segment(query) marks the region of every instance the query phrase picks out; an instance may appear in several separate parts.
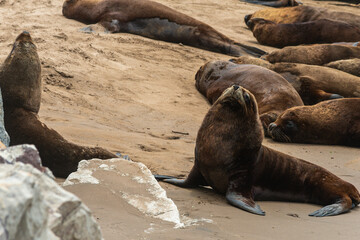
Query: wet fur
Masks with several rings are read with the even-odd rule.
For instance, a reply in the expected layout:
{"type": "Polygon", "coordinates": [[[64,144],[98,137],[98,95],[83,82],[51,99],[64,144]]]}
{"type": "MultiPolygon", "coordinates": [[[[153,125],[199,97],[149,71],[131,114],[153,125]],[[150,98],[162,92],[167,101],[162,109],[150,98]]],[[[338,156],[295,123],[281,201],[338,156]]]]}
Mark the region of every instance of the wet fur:
{"type": "Polygon", "coordinates": [[[316,105],[290,108],[280,115],[274,123],[276,126],[270,132],[273,139],[277,141],[282,141],[281,135],[286,135],[290,142],[304,143],[344,145],[360,147],[360,98],[350,98],[348,99],[339,99],[322,102],[316,105]],[[286,128],[287,121],[293,121],[296,125],[296,130],[292,131],[286,128]]]}

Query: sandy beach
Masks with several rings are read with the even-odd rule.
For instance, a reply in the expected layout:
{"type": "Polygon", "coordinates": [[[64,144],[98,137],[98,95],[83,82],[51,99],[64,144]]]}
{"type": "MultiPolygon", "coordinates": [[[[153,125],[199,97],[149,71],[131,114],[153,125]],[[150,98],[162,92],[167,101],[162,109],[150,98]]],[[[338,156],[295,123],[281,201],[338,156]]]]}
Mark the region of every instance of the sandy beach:
{"type": "MultiPolygon", "coordinates": [[[[226,60],[232,57],[187,46],[159,41],[128,34],[107,34],[101,31],[89,34],[79,30],[87,25],[61,16],[63,0],[0,0],[0,61],[3,62],[10,51],[16,36],[24,30],[29,31],[37,47],[42,66],[42,81],[43,87],[41,107],[39,114],[42,121],[60,133],[68,140],[81,145],[104,147],[113,152],[129,155],[133,161],[143,163],[155,174],[164,174],[185,177],[193,165],[196,134],[204,117],[210,106],[206,100],[196,89],[194,76],[199,67],[210,60],[226,60]]],[[[310,204],[266,201],[258,203],[266,213],[265,217],[250,214],[228,205],[224,197],[208,189],[182,189],[166,184],[160,183],[177,206],[186,226],[182,228],[173,228],[175,224],[146,216],[117,195],[107,190],[112,187],[87,184],[70,186],[65,188],[80,197],[91,210],[101,227],[105,240],[127,239],[334,239],[359,239],[360,209],[354,209],[349,213],[334,217],[314,218],[307,215],[321,207],[310,204]]],[[[269,51],[274,48],[259,45],[243,21],[244,16],[265,7],[232,0],[156,0],[161,3],[204,22],[237,41],[269,51]]],[[[360,189],[360,149],[351,147],[278,143],[266,138],[264,145],[322,166],[360,189]]],[[[325,7],[334,10],[360,14],[360,9],[335,2],[303,0],[306,5],[325,7]]],[[[116,185],[116,179],[112,179],[112,184],[116,185]]]]}

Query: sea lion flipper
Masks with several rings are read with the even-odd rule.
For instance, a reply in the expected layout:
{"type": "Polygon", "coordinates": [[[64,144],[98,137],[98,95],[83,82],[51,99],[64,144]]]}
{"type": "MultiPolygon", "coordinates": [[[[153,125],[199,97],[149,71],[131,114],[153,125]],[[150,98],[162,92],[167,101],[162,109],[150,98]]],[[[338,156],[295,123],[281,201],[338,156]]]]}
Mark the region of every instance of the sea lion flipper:
{"type": "Polygon", "coordinates": [[[158,180],[166,182],[180,187],[187,188],[192,188],[200,186],[208,186],[208,185],[205,179],[204,179],[197,166],[195,162],[195,164],[186,179],[178,179],[174,177],[163,175],[154,175],[154,177],[158,180]]]}
{"type": "Polygon", "coordinates": [[[338,215],[339,214],[347,211],[350,209],[345,209],[342,203],[340,202],[341,203],[337,203],[329,205],[328,205],[314,212],[309,214],[309,216],[321,217],[328,216],[338,215]]]}
{"type": "Polygon", "coordinates": [[[244,197],[239,193],[233,191],[229,191],[228,189],[226,196],[227,201],[234,206],[249,212],[252,213],[265,216],[265,212],[261,209],[259,205],[254,202],[253,199],[244,197]]]}

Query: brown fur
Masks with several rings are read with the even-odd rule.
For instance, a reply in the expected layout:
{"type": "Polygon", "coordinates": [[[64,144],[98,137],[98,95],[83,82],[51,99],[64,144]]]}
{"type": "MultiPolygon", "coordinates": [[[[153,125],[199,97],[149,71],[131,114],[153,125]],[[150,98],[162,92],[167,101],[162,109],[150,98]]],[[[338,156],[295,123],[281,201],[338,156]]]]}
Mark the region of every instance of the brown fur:
{"type": "Polygon", "coordinates": [[[50,129],[40,121],[37,114],[40,108],[41,94],[40,62],[36,51],[36,47],[31,38],[29,33],[23,32],[16,40],[11,52],[0,69],[0,84],[3,94],[4,111],[5,115],[4,122],[11,139],[11,145],[24,144],[34,144],[38,150],[44,166],[50,167],[56,177],[67,177],[71,172],[76,171],[78,162],[84,159],[100,158],[104,159],[117,157],[103,148],[94,148],[84,147],[68,142],[59,134],[54,130],[50,129]]]}
{"type": "Polygon", "coordinates": [[[287,62],[300,63],[314,65],[323,65],[330,62],[341,60],[356,58],[360,58],[360,47],[334,44],[314,44],[316,45],[304,46],[300,46],[286,47],[282,49],[273,51],[267,55],[266,54],[263,58],[267,60],[271,63],[283,62],[287,62]]]}
{"type": "MultiPolygon", "coordinates": [[[[360,194],[353,185],[343,180],[321,167],[305,161],[262,146],[263,134],[254,96],[245,89],[236,90],[233,86],[224,91],[206,115],[197,135],[195,157],[195,163],[187,179],[183,181],[169,177],[157,176],[158,178],[182,187],[195,187],[201,185],[208,185],[218,192],[226,195],[228,201],[235,206],[257,214],[264,215],[261,208],[253,201],[257,199],[284,200],[314,203],[324,205],[335,204],[325,208],[324,212],[330,215],[336,215],[349,210],[360,202],[360,194]],[[333,213],[330,209],[336,204],[341,210],[333,213]],[[246,101],[245,94],[251,97],[246,101]]],[[[321,214],[316,216],[325,216],[321,214]]]]}
{"type": "Polygon", "coordinates": [[[295,23],[313,21],[321,19],[329,19],[335,21],[340,21],[345,22],[352,25],[360,27],[360,16],[351,13],[345,12],[341,12],[331,11],[324,8],[320,8],[308,6],[297,6],[295,7],[288,7],[276,9],[272,8],[268,8],[262,9],[252,14],[245,17],[245,22],[253,18],[261,18],[278,23],[295,23]]]}
{"type": "MultiPolygon", "coordinates": [[[[344,60],[340,60],[328,63],[325,66],[343,71],[359,77],[360,77],[360,57],[358,58],[344,60]]],[[[360,50],[360,49],[358,46],[359,50],[360,50]]]]}
{"type": "Polygon", "coordinates": [[[345,145],[360,147],[360,98],[350,98],[348,99],[339,99],[322,102],[312,106],[306,106],[290,108],[280,115],[276,121],[269,127],[271,136],[274,140],[281,141],[303,143],[328,144],[345,145]]]}
{"type": "Polygon", "coordinates": [[[159,40],[181,43],[188,45],[226,54],[237,56],[244,54],[250,54],[256,56],[262,55],[265,51],[239,43],[235,42],[226,36],[220,33],[208,25],[191,17],[176,11],[159,3],[146,0],[66,0],[63,5],[63,15],[68,18],[74,19],[89,24],[98,22],[111,32],[128,32],[159,40]]]}
{"type": "Polygon", "coordinates": [[[281,24],[259,18],[253,18],[247,22],[247,23],[257,41],[262,44],[277,47],[293,46],[302,44],[325,43],[330,43],[343,41],[348,42],[356,41],[360,39],[360,27],[354,26],[344,22],[325,19],[322,19],[313,21],[297,23],[281,24]]]}
{"type": "Polygon", "coordinates": [[[285,79],[289,81],[299,93],[305,104],[315,104],[321,101],[339,97],[332,94],[337,94],[347,98],[352,97],[360,97],[360,78],[342,71],[322,66],[288,63],[275,63],[271,69],[276,72],[282,75],[285,79]]]}
{"type": "Polygon", "coordinates": [[[303,105],[301,98],[293,87],[282,77],[278,74],[265,68],[253,65],[240,65],[227,61],[210,61],[200,68],[195,77],[197,89],[208,99],[210,103],[214,103],[226,88],[235,84],[243,87],[251,91],[257,100],[260,114],[260,118],[264,128],[267,129],[268,125],[276,119],[279,114],[290,107],[303,105]]]}

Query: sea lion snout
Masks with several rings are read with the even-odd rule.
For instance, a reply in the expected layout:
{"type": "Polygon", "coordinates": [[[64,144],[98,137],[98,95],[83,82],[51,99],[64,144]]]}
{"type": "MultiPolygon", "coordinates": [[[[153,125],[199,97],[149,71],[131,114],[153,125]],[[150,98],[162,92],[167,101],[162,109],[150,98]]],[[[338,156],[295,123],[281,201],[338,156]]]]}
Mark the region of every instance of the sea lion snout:
{"type": "Polygon", "coordinates": [[[238,85],[233,85],[234,90],[236,91],[239,87],[238,85]]]}
{"type": "Polygon", "coordinates": [[[18,41],[25,42],[32,42],[32,40],[29,32],[28,31],[24,31],[16,38],[16,42],[20,42],[18,41]]]}
{"type": "Polygon", "coordinates": [[[270,131],[274,130],[277,126],[275,123],[270,123],[268,127],[269,132],[270,131]]]}
{"type": "Polygon", "coordinates": [[[253,14],[247,14],[249,15],[245,15],[244,20],[247,25],[249,23],[247,22],[251,19],[252,15],[253,14]]]}

